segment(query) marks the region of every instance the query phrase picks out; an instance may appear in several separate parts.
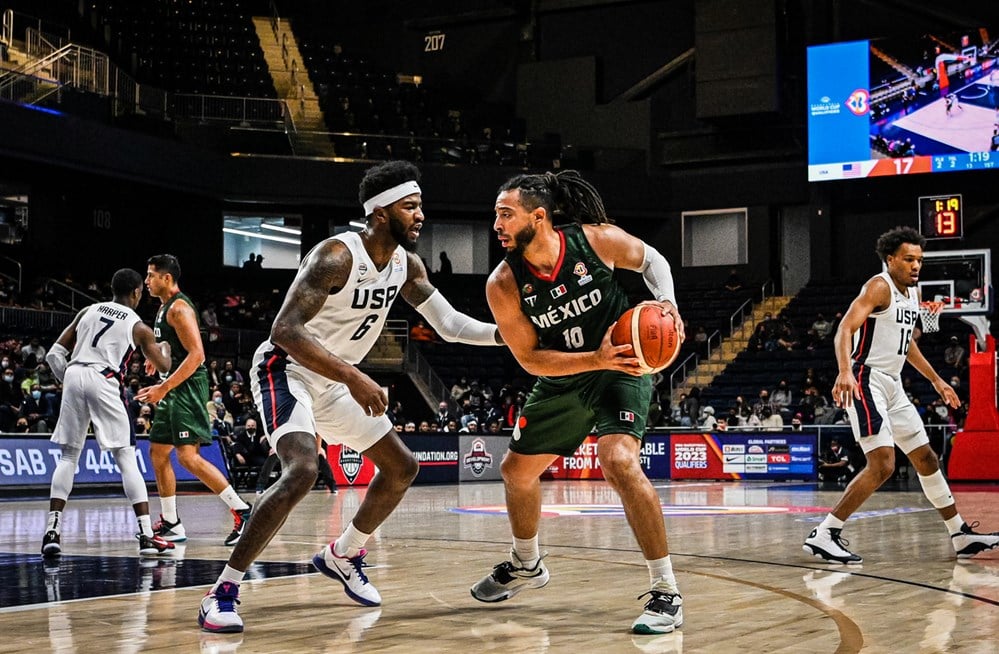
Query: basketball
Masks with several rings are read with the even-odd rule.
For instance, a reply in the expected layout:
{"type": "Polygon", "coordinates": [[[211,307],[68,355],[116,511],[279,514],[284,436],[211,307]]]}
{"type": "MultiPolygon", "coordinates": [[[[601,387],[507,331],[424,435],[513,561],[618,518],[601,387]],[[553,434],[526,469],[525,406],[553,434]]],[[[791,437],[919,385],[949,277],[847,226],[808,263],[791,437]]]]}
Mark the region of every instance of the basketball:
{"type": "Polygon", "coordinates": [[[673,362],[679,354],[680,341],[672,316],[663,314],[658,306],[646,304],[630,308],[620,316],[611,334],[612,343],[616,345],[630,344],[641,364],[649,372],[661,370],[673,362]]]}

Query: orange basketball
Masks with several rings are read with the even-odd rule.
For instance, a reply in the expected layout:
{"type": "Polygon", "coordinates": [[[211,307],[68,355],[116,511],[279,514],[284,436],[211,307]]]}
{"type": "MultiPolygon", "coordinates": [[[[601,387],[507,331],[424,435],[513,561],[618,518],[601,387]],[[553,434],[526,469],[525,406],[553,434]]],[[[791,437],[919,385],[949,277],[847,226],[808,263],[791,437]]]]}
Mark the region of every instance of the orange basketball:
{"type": "Polygon", "coordinates": [[[663,369],[674,361],[679,354],[680,344],[679,337],[671,315],[662,315],[660,308],[654,305],[639,305],[628,310],[620,316],[611,334],[611,341],[617,345],[629,344],[633,346],[636,356],[644,367],[651,372],[663,369]]]}

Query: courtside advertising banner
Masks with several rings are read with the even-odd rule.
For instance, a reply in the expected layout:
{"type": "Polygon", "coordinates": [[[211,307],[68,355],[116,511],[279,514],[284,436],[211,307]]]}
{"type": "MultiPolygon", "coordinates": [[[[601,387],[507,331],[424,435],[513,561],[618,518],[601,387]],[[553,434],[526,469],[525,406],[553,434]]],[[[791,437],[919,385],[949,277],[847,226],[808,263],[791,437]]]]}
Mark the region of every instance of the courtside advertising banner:
{"type": "MultiPolygon", "coordinates": [[[[49,486],[56,466],[61,456],[60,446],[45,438],[24,438],[4,437],[0,442],[0,486],[49,486]]],[[[110,451],[101,451],[94,437],[88,437],[78,462],[74,484],[121,484],[121,474],[110,451]]],[[[154,482],[155,478],[149,455],[149,440],[137,438],[136,453],[138,468],[146,482],[154,482]]],[[[218,440],[211,443],[200,448],[201,455],[221,470],[228,470],[218,440]]],[[[177,463],[173,454],[175,476],[179,482],[198,481],[195,476],[177,463]]]]}
{"type": "Polygon", "coordinates": [[[670,438],[670,459],[671,479],[801,479],[808,480],[817,478],[817,434],[804,432],[791,434],[758,432],[719,432],[715,433],[673,434],[670,438]]]}

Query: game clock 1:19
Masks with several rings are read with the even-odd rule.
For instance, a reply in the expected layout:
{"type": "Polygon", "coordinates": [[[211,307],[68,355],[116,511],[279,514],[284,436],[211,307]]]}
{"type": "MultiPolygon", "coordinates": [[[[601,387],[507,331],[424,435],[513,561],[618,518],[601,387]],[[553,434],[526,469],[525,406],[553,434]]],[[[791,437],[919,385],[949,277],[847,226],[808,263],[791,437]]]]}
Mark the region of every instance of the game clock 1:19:
{"type": "Polygon", "coordinates": [[[928,239],[963,238],[963,202],[961,193],[950,195],[918,197],[920,228],[920,233],[928,239]]]}

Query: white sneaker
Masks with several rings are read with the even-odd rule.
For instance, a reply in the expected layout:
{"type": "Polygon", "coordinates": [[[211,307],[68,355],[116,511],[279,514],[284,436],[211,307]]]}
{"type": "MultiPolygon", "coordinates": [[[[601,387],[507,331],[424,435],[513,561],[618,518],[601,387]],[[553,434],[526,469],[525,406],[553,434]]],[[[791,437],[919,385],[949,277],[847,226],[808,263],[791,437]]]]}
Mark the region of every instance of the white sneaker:
{"type": "Polygon", "coordinates": [[[202,600],[198,618],[199,625],[206,631],[216,633],[238,633],[243,631],[244,627],[243,622],[237,611],[236,606],[239,602],[239,585],[231,582],[223,582],[214,589],[208,592],[202,600]]]}
{"type": "Polygon", "coordinates": [[[976,521],[970,525],[966,523],[962,524],[961,531],[950,536],[958,558],[969,558],[985,551],[996,548],[999,544],[999,532],[980,534],[973,530],[980,524],[976,521]]]}
{"type": "Polygon", "coordinates": [[[632,632],[636,634],[668,634],[683,625],[682,598],[675,588],[669,588],[663,584],[656,584],[650,591],[639,596],[639,600],[646,595],[650,595],[650,599],[646,602],[643,613],[633,622],[632,632]]]}
{"type": "Polygon", "coordinates": [[[313,556],[313,565],[323,574],[342,583],[346,593],[353,601],[365,606],[379,606],[382,600],[378,592],[368,579],[363,570],[364,564],[363,560],[367,553],[363,548],[357,556],[350,558],[338,557],[332,553],[332,544],[313,556]]]}
{"type": "Polygon", "coordinates": [[[807,537],[802,547],[805,552],[829,562],[845,564],[859,564],[863,561],[862,557],[852,553],[845,547],[850,543],[841,537],[841,529],[816,527],[807,537]]]}
{"type": "Polygon", "coordinates": [[[543,554],[533,568],[527,568],[515,552],[511,550],[511,559],[494,566],[493,571],[473,586],[470,590],[472,596],[476,599],[483,602],[497,602],[509,599],[524,589],[539,588],[544,587],[550,581],[550,575],[542,560],[547,554],[543,554]]]}

